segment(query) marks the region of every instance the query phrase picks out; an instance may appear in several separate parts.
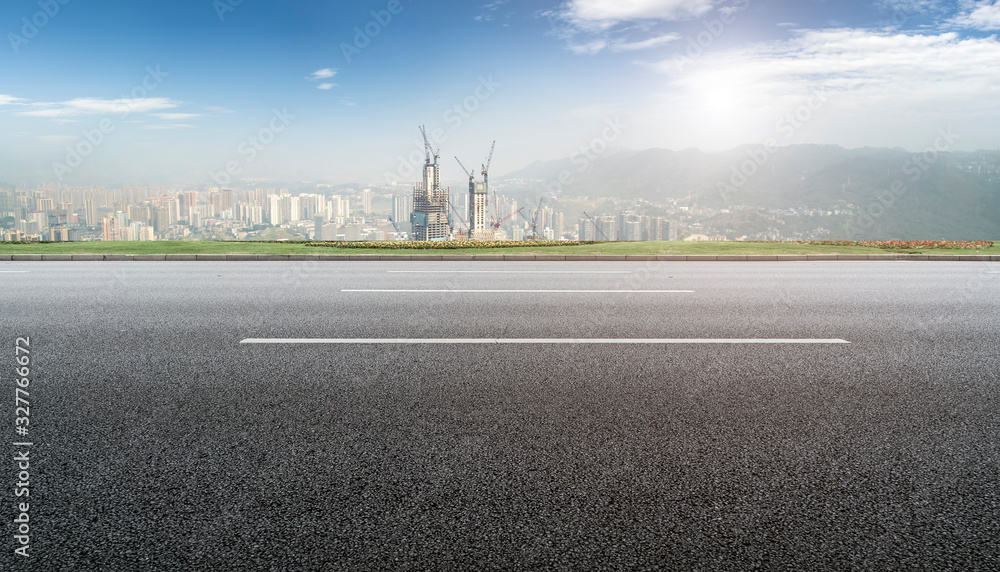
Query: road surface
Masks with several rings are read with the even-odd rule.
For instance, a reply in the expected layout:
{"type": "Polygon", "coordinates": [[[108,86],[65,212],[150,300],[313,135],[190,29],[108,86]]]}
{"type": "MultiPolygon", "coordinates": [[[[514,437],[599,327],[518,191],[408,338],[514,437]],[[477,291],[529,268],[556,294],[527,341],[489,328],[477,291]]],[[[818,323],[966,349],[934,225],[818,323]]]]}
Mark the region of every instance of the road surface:
{"type": "Polygon", "coordinates": [[[279,569],[376,570],[646,569],[651,570],[841,569],[998,570],[1000,558],[1000,264],[903,262],[668,263],[308,262],[0,263],[5,401],[3,441],[10,457],[30,453],[30,558],[16,555],[18,460],[5,464],[7,540],[0,568],[15,570],[279,569]],[[27,435],[15,434],[15,338],[30,338],[30,422],[27,435]]]}

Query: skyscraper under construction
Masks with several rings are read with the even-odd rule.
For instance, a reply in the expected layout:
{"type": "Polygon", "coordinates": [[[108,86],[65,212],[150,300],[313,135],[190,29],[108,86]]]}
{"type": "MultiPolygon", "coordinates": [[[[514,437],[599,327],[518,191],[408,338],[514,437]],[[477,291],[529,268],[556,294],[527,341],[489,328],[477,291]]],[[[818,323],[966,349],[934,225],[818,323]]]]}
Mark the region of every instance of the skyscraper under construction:
{"type": "Polygon", "coordinates": [[[496,240],[496,233],[494,225],[487,222],[488,198],[488,171],[495,145],[495,141],[486,160],[482,167],[483,182],[476,182],[474,172],[467,169],[456,156],[459,164],[469,177],[468,220],[468,240],[496,240]]]}
{"type": "Polygon", "coordinates": [[[440,170],[438,162],[439,156],[432,148],[427,138],[425,128],[420,127],[424,139],[426,160],[423,169],[422,181],[415,183],[413,194],[413,211],[410,216],[410,221],[412,225],[412,239],[417,240],[447,240],[451,232],[451,226],[449,218],[450,200],[450,189],[440,187],[440,170]]]}

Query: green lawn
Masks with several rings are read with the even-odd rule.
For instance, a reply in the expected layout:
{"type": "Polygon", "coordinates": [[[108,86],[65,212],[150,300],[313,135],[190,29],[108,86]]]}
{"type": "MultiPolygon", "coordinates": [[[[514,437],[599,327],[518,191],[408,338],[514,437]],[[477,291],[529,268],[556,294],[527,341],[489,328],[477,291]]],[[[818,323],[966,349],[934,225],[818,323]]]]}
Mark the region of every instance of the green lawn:
{"type": "Polygon", "coordinates": [[[0,254],[287,254],[402,254],[406,255],[429,254],[440,255],[459,254],[556,254],[653,255],[657,254],[676,255],[739,255],[816,254],[836,253],[841,254],[987,254],[1000,255],[1000,244],[979,250],[949,250],[945,249],[893,250],[855,246],[808,245],[789,243],[695,242],[615,242],[569,246],[541,246],[529,244],[517,247],[472,249],[379,249],[320,247],[301,242],[291,243],[184,241],[163,241],[159,242],[76,242],[54,243],[0,243],[0,254]]]}

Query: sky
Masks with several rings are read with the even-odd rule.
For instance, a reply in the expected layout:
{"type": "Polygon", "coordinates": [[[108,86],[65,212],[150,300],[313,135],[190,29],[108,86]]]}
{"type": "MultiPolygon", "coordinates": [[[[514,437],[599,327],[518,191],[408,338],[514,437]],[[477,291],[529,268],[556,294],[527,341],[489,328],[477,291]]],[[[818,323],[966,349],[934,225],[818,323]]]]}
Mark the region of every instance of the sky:
{"type": "Polygon", "coordinates": [[[414,182],[423,154],[421,124],[440,153],[446,179],[462,179],[455,155],[468,167],[481,165],[496,140],[491,175],[501,177],[535,161],[587,155],[595,160],[612,148],[722,151],[742,145],[815,143],[857,147],[902,147],[917,153],[946,138],[953,150],[999,149],[1000,140],[1000,0],[606,0],[457,2],[272,0],[173,0],[169,2],[55,0],[4,0],[0,14],[0,184],[28,186],[50,183],[73,185],[136,183],[223,185],[244,179],[343,183],[414,182]]]}

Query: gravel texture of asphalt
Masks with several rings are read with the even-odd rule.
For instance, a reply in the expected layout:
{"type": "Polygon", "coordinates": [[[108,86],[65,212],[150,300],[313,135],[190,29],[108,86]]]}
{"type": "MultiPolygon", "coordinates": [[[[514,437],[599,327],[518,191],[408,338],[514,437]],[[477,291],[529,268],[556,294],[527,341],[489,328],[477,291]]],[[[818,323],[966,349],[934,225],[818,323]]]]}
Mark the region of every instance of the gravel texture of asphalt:
{"type": "Polygon", "coordinates": [[[30,497],[18,498],[19,461],[5,463],[7,548],[0,558],[2,570],[1000,570],[1000,276],[989,262],[408,262],[0,262],[0,323],[3,327],[6,456],[30,452],[30,497]],[[15,434],[15,341],[30,339],[29,434],[15,434]],[[17,555],[19,503],[30,499],[30,558],[17,555]],[[376,343],[363,340],[535,340],[540,343],[376,343]],[[244,339],[354,339],[338,344],[249,344],[244,339]],[[628,343],[542,343],[553,338],[635,340],[628,343]],[[715,344],[639,342],[659,339],[730,340],[715,344]],[[760,339],[821,340],[819,344],[733,342],[760,339]]]}

